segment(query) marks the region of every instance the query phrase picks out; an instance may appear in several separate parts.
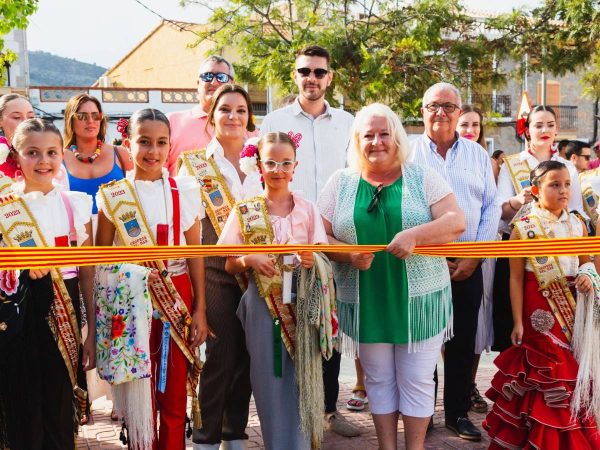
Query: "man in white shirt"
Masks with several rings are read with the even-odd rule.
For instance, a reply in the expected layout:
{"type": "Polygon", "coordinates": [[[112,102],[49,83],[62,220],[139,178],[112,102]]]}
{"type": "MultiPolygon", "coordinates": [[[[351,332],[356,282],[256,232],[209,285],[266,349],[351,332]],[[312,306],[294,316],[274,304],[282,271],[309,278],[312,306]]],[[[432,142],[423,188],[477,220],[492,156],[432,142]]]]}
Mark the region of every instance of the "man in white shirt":
{"type": "Polygon", "coordinates": [[[348,147],[353,116],[345,111],[331,107],[325,99],[327,87],[331,84],[333,73],[329,66],[329,55],[326,49],[316,46],[309,46],[299,52],[296,59],[293,77],[298,89],[298,96],[292,104],[268,114],[264,119],[260,128],[260,135],[276,131],[290,133],[297,143],[297,159],[299,163],[293,178],[292,189],[301,190],[308,200],[315,202],[330,175],[337,170],[345,167],[348,147]]]}
{"type": "MultiPolygon", "coordinates": [[[[325,99],[327,88],[331,83],[333,74],[329,65],[330,57],[326,49],[313,45],[299,51],[296,58],[293,78],[298,88],[298,96],[292,104],[268,114],[264,119],[260,129],[261,135],[271,132],[284,132],[289,134],[296,143],[296,157],[298,164],[293,177],[292,189],[301,191],[308,200],[315,202],[328,179],[335,171],[345,167],[353,116],[343,110],[332,108],[325,99]]],[[[361,432],[337,413],[336,405],[339,392],[338,378],[340,370],[341,354],[336,351],[329,361],[323,360],[325,396],[325,414],[331,430],[341,435],[349,437],[358,436],[361,432]]]]}

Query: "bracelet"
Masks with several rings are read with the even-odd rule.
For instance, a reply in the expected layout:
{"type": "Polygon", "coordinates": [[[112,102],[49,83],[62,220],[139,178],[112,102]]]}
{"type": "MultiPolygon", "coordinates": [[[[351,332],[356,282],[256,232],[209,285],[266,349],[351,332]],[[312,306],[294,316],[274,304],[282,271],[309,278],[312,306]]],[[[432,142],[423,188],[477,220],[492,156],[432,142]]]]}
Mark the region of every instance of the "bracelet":
{"type": "Polygon", "coordinates": [[[519,210],[520,209],[516,209],[512,206],[511,199],[509,199],[507,203],[508,203],[510,207],[513,211],[518,212],[519,210]]]}

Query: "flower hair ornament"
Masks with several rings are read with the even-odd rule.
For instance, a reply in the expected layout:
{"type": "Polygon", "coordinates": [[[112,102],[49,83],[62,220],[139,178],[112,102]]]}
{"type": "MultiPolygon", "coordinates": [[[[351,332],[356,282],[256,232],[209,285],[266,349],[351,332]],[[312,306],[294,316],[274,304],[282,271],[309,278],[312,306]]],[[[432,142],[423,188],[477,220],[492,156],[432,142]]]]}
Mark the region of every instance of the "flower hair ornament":
{"type": "Polygon", "coordinates": [[[258,162],[258,149],[257,145],[258,141],[258,138],[252,138],[247,140],[240,155],[239,165],[242,172],[248,176],[253,173],[258,171],[257,160],[258,162]]]}
{"type": "Polygon", "coordinates": [[[116,127],[117,131],[121,134],[122,138],[125,139],[128,137],[127,128],[129,123],[128,119],[124,118],[120,118],[117,123],[116,127]]]}
{"type": "Polygon", "coordinates": [[[0,164],[4,164],[6,161],[9,155],[11,150],[11,146],[10,146],[8,141],[4,136],[0,136],[0,164]]]}
{"type": "Polygon", "coordinates": [[[294,143],[296,149],[298,149],[300,142],[302,138],[302,134],[300,133],[296,133],[295,135],[293,131],[290,131],[287,133],[288,135],[294,143]]]}

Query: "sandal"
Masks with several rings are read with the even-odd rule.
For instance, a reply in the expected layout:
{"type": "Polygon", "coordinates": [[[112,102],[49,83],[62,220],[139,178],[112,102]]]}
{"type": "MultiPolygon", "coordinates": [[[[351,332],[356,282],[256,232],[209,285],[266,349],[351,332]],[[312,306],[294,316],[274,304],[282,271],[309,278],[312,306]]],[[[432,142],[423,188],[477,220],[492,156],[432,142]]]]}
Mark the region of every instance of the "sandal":
{"type": "Polygon", "coordinates": [[[353,411],[363,411],[365,408],[365,406],[368,402],[367,394],[364,386],[356,385],[352,391],[353,394],[351,398],[347,401],[346,406],[347,409],[353,411]],[[358,395],[363,392],[364,396],[358,395]]]}
{"type": "Polygon", "coordinates": [[[484,413],[488,411],[488,405],[484,398],[480,394],[477,388],[477,384],[473,384],[471,391],[470,396],[471,405],[470,410],[474,412],[480,413],[484,413]]]}

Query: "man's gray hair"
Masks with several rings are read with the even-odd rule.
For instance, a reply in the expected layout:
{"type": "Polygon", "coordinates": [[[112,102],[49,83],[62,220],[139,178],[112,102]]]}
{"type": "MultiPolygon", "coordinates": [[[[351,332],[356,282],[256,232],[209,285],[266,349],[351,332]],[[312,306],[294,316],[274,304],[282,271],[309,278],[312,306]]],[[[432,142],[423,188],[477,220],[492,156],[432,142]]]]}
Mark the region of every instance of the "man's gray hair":
{"type": "Polygon", "coordinates": [[[454,94],[457,99],[457,104],[460,108],[462,106],[461,99],[461,95],[459,89],[452,84],[447,82],[440,82],[433,85],[426,90],[423,96],[422,101],[422,106],[425,107],[425,102],[427,97],[434,92],[445,91],[450,91],[454,94]]]}
{"type": "Polygon", "coordinates": [[[229,70],[229,74],[233,80],[234,78],[235,80],[235,74],[234,69],[231,63],[227,60],[221,56],[217,55],[211,55],[205,59],[201,64],[199,68],[199,73],[201,73],[202,69],[202,68],[207,62],[211,61],[217,63],[222,63],[227,65],[229,70]]]}

